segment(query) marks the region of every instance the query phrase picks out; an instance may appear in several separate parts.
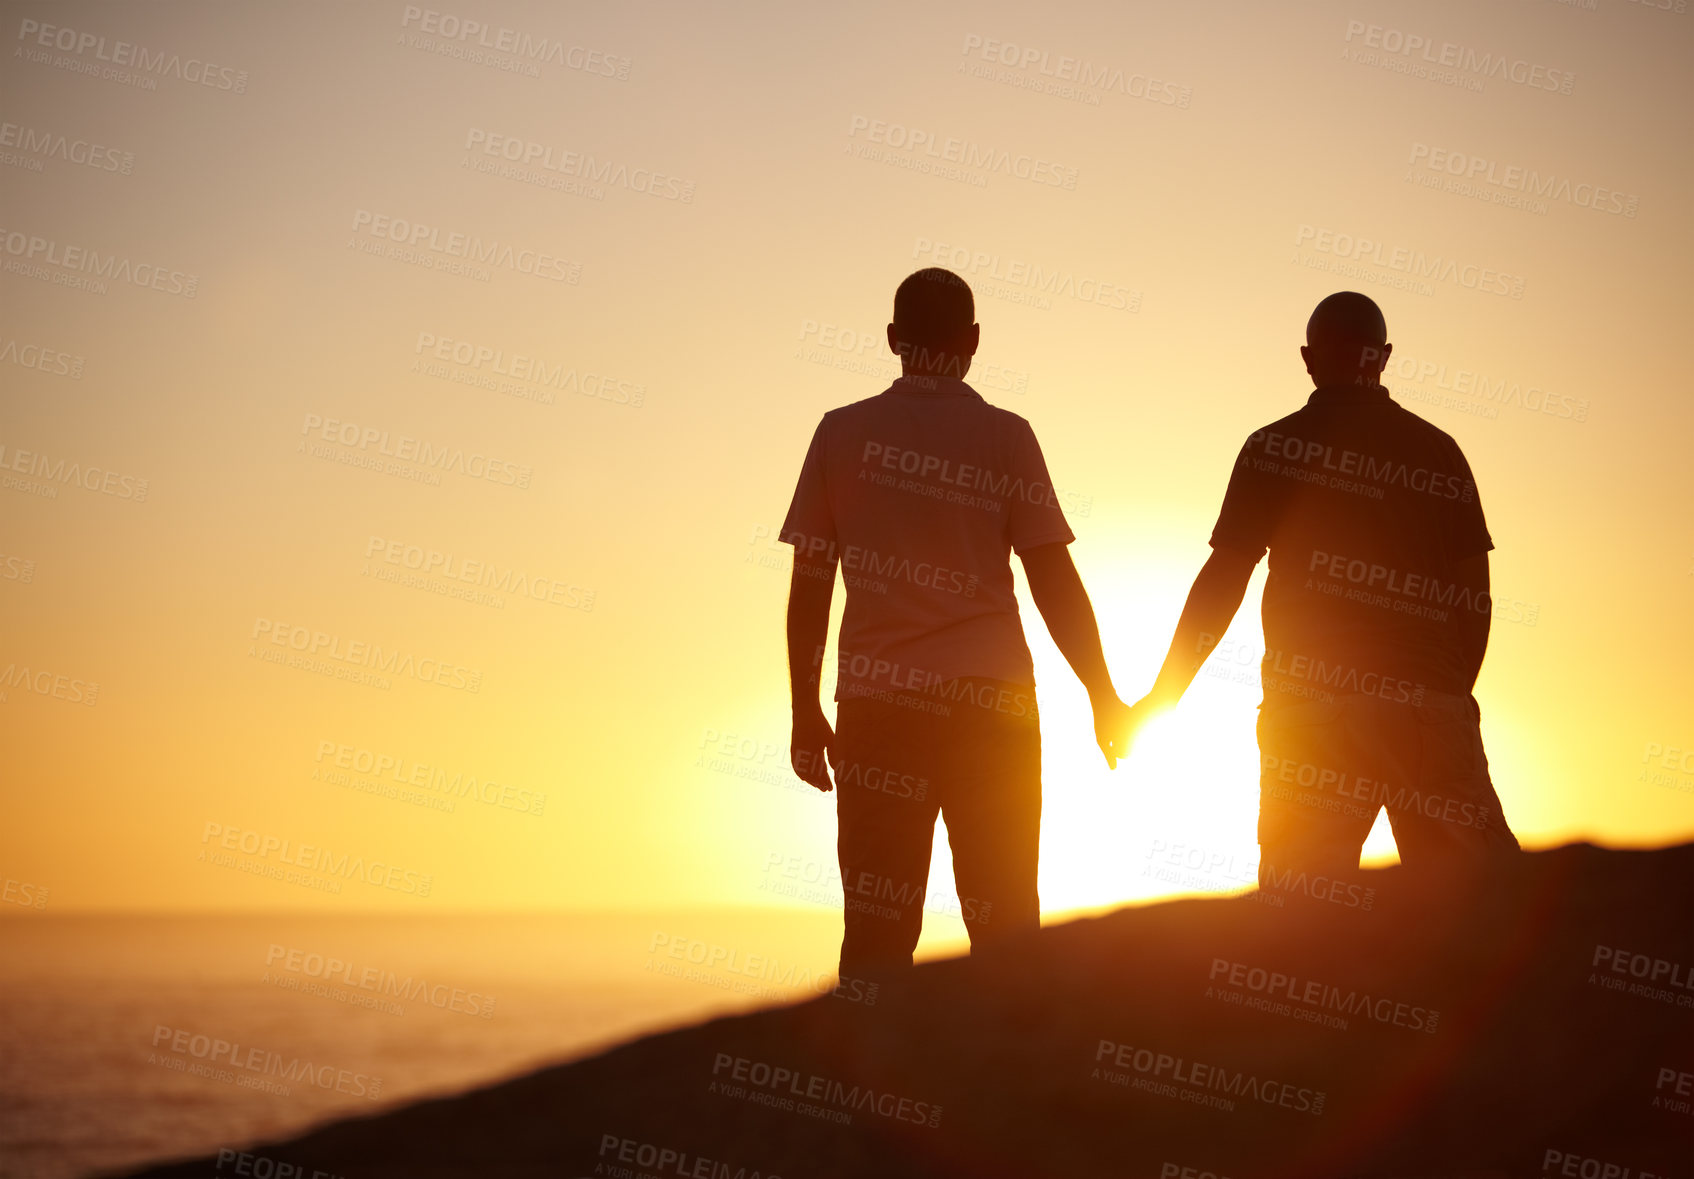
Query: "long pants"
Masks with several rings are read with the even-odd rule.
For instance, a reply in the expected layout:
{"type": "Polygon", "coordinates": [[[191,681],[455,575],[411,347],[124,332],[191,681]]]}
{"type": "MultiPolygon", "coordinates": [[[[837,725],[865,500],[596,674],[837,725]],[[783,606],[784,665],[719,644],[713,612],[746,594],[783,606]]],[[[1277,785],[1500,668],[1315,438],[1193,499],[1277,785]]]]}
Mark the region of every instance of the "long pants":
{"type": "Polygon", "coordinates": [[[965,921],[973,953],[1039,926],[1037,875],[1041,799],[1039,726],[1032,687],[976,679],[951,681],[930,691],[844,699],[838,705],[835,757],[839,862],[845,902],[841,978],[879,978],[910,968],[922,927],[936,817],[945,816],[958,898],[931,905],[932,911],[955,913],[965,921]]]}
{"type": "Polygon", "coordinates": [[[1420,703],[1398,703],[1368,694],[1343,694],[1324,701],[1268,702],[1260,712],[1261,791],[1258,830],[1261,887],[1270,872],[1351,873],[1357,869],[1360,851],[1379,811],[1386,807],[1401,860],[1408,869],[1458,877],[1489,869],[1518,850],[1489,775],[1477,711],[1470,697],[1426,690],[1420,703]]]}

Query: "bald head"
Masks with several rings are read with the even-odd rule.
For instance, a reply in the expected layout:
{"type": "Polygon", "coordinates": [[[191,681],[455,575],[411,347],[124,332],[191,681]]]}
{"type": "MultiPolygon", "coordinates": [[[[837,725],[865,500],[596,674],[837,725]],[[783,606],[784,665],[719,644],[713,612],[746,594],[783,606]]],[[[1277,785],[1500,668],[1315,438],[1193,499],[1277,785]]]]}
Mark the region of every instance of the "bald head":
{"type": "Polygon", "coordinates": [[[1385,318],[1376,303],[1365,295],[1344,290],[1328,296],[1319,303],[1308,321],[1306,332],[1308,346],[1327,348],[1334,344],[1364,344],[1379,347],[1387,341],[1385,318]]]}
{"type": "Polygon", "coordinates": [[[1365,295],[1343,290],[1321,300],[1312,314],[1306,328],[1306,346],[1301,350],[1309,371],[1319,385],[1346,383],[1376,385],[1389,355],[1385,318],[1377,304],[1365,295]]]}

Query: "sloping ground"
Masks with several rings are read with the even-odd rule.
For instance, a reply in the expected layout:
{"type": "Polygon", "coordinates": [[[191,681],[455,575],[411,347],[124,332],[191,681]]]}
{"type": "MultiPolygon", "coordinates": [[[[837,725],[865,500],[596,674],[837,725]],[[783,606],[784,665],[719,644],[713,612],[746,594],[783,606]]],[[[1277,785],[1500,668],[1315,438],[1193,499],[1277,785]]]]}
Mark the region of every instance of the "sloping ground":
{"type": "Polygon", "coordinates": [[[359,1179],[447,1176],[685,1176],[690,1179],[850,1176],[1087,1177],[1479,1177],[1688,1178],[1694,1167],[1694,844],[1654,851],[1614,851],[1579,845],[1526,855],[1509,875],[1458,897],[1418,888],[1402,869],[1362,873],[1357,884],[1330,890],[1311,880],[1234,899],[1172,902],[1048,928],[997,960],[954,960],[921,967],[868,1003],[830,997],[672,1032],[471,1093],[320,1129],[288,1143],[251,1147],[252,1159],[212,1158],[145,1171],[145,1176],[334,1174],[359,1179]]]}

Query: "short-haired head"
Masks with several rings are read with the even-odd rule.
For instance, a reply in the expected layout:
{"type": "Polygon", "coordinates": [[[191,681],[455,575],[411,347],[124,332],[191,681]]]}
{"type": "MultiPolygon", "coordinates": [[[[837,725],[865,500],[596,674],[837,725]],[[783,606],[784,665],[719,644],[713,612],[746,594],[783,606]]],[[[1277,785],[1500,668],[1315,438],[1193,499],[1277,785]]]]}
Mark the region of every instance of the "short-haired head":
{"type": "Polygon", "coordinates": [[[953,341],[975,323],[974,299],[968,284],[957,274],[942,268],[926,268],[909,275],[897,288],[894,299],[893,323],[904,340],[914,344],[933,346],[953,341]]]}
{"type": "Polygon", "coordinates": [[[942,268],[926,268],[910,274],[896,289],[892,321],[887,329],[890,348],[901,357],[904,374],[923,373],[963,378],[978,347],[980,331],[975,321],[974,297],[966,281],[957,274],[942,268]]]}

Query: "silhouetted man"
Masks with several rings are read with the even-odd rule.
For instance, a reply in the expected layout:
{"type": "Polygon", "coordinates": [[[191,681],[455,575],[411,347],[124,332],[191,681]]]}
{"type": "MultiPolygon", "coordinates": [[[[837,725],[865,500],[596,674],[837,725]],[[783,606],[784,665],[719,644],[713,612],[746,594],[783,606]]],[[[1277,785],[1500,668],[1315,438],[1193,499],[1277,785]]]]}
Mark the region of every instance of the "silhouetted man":
{"type": "Polygon", "coordinates": [[[846,902],[841,977],[875,977],[909,966],[920,935],[936,816],[946,817],[959,901],[973,950],[1039,926],[1040,741],[1032,664],[1014,595],[1010,553],[1022,558],[1032,596],[1059,648],[1089,691],[1101,750],[1115,766],[1115,737],[1128,718],[1107,671],[1091,605],[1066,547],[1073,540],[1033,431],[1023,417],[990,405],[963,380],[980,341],[972,294],[963,279],[944,269],[915,272],[898,287],[887,337],[904,374],[884,393],[826,413],[812,439],[780,538],[796,549],[786,624],[793,711],[791,758],[798,775],[821,791],[837,790],[839,864],[846,902]],[[820,671],[837,564],[847,588],[837,671],[837,727],[833,732],[819,702],[820,671]]]}
{"type": "Polygon", "coordinates": [[[1269,549],[1269,571],[1261,608],[1265,641],[1258,737],[1261,755],[1260,884],[1272,887],[1295,873],[1351,873],[1378,811],[1386,806],[1401,859],[1408,869],[1435,868],[1457,876],[1518,849],[1490,780],[1473,693],[1492,619],[1487,552],[1493,548],[1468,464],[1453,438],[1394,402],[1379,380],[1391,351],[1381,310],[1365,295],[1343,291],[1323,299],[1310,318],[1302,357],[1316,387],[1303,408],[1253,434],[1241,450],[1210,542],[1214,552],[1196,578],[1154,689],[1136,706],[1134,723],[1178,701],[1241,603],[1254,566],[1269,549]]]}

